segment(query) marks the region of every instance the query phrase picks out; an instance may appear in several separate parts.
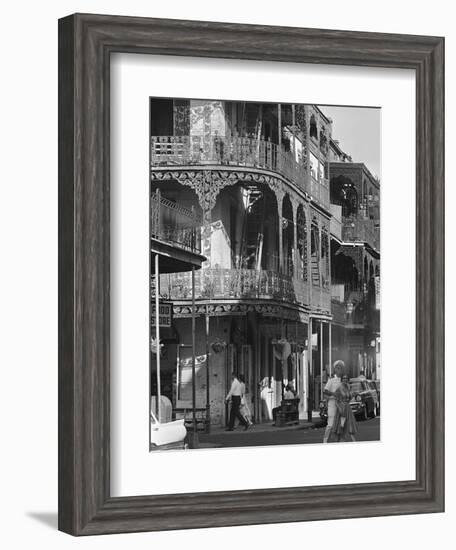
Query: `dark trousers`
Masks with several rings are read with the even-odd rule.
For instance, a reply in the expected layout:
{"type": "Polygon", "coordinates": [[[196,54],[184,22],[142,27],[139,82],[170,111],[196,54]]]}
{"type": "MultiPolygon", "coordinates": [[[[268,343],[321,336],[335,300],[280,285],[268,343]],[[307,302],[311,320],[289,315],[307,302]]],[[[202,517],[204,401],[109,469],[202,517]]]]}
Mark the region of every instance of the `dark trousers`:
{"type": "Polygon", "coordinates": [[[247,422],[240,412],[241,396],[231,396],[231,407],[229,421],[229,429],[234,429],[235,419],[237,418],[242,425],[246,426],[247,422]]]}
{"type": "Polygon", "coordinates": [[[272,413],[274,423],[277,419],[277,413],[281,411],[281,406],[280,406],[273,408],[272,413]]]}

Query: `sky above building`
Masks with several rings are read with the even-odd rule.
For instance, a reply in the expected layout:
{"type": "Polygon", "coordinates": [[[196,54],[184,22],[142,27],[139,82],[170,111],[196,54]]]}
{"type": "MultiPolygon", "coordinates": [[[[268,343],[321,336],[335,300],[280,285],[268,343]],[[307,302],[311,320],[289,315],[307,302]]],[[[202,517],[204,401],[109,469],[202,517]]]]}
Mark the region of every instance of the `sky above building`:
{"type": "Polygon", "coordinates": [[[381,109],[377,108],[356,107],[318,106],[324,114],[333,120],[332,131],[332,135],[333,139],[338,140],[340,148],[346,153],[351,156],[354,162],[363,162],[374,176],[381,178],[381,109]]]}

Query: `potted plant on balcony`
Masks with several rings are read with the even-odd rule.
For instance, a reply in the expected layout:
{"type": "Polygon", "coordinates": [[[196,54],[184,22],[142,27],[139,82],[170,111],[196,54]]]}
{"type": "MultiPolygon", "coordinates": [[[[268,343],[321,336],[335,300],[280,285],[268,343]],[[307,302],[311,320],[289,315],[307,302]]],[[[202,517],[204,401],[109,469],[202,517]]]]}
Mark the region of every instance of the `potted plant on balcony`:
{"type": "Polygon", "coordinates": [[[212,342],[211,346],[214,352],[217,353],[221,353],[226,347],[226,341],[219,338],[217,338],[212,342]]]}

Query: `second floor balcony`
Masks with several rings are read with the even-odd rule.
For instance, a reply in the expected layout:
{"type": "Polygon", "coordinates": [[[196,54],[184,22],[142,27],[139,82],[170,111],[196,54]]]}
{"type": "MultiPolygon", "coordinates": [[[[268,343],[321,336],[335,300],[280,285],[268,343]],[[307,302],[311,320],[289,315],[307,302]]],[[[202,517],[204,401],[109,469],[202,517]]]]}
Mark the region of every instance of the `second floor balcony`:
{"type": "Polygon", "coordinates": [[[194,211],[161,196],[159,192],[151,193],[151,201],[150,205],[151,209],[151,238],[179,249],[198,254],[201,252],[201,219],[194,211]]]}
{"type": "Polygon", "coordinates": [[[250,137],[225,136],[213,135],[209,137],[200,135],[190,136],[151,136],[151,167],[170,166],[185,166],[218,165],[229,167],[244,167],[265,170],[278,173],[292,183],[299,189],[307,193],[317,202],[328,209],[329,205],[329,182],[325,180],[319,180],[308,175],[307,169],[303,162],[297,160],[295,154],[272,142],[250,137]]]}
{"type": "MultiPolygon", "coordinates": [[[[306,282],[295,277],[274,271],[247,269],[218,269],[206,268],[195,273],[195,299],[226,300],[237,300],[250,299],[278,301],[294,305],[301,305],[311,307],[318,310],[330,312],[330,304],[331,298],[329,289],[311,286],[306,282]]],[[[160,293],[163,298],[178,301],[191,299],[191,273],[177,273],[162,276],[160,280],[160,293]]]]}

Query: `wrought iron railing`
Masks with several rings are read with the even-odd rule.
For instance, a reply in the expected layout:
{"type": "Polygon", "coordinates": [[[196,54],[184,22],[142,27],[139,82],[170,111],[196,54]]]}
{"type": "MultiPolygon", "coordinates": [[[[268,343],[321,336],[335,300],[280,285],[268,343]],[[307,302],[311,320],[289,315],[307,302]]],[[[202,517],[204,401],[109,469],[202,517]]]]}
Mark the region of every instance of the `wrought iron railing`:
{"type": "MultiPolygon", "coordinates": [[[[207,268],[195,272],[195,298],[200,299],[260,299],[281,301],[296,304],[311,305],[317,309],[330,311],[330,289],[319,289],[310,291],[310,287],[306,282],[293,277],[272,271],[241,269],[217,269],[207,268]]],[[[174,273],[160,276],[160,291],[163,298],[174,300],[186,300],[191,298],[191,273],[174,273]]]]}
{"type": "Polygon", "coordinates": [[[174,202],[161,196],[159,192],[151,193],[151,237],[174,246],[197,253],[201,253],[201,219],[196,212],[174,202]]]}
{"type": "Polygon", "coordinates": [[[333,299],[331,299],[331,312],[333,319],[335,323],[343,325],[345,322],[347,315],[346,303],[333,299]]]}
{"type": "Polygon", "coordinates": [[[375,224],[374,220],[361,218],[362,217],[355,216],[344,220],[342,234],[344,242],[365,242],[369,244],[374,248],[378,250],[380,249],[380,244],[379,231],[375,228],[375,224]]]}
{"type": "Polygon", "coordinates": [[[329,207],[329,184],[327,180],[308,182],[306,167],[297,161],[294,155],[290,152],[286,151],[280,146],[271,142],[248,137],[223,136],[213,135],[209,137],[195,135],[191,136],[151,136],[151,166],[218,164],[232,166],[242,166],[263,169],[279,173],[293,183],[299,188],[308,193],[324,206],[329,207]]]}
{"type": "Polygon", "coordinates": [[[311,291],[311,304],[312,308],[323,311],[328,312],[330,311],[330,305],[331,301],[330,290],[326,288],[312,286],[311,291]]]}
{"type": "Polygon", "coordinates": [[[330,233],[335,237],[340,240],[342,240],[342,221],[341,206],[332,204],[330,206],[331,215],[330,222],[330,233]]]}

